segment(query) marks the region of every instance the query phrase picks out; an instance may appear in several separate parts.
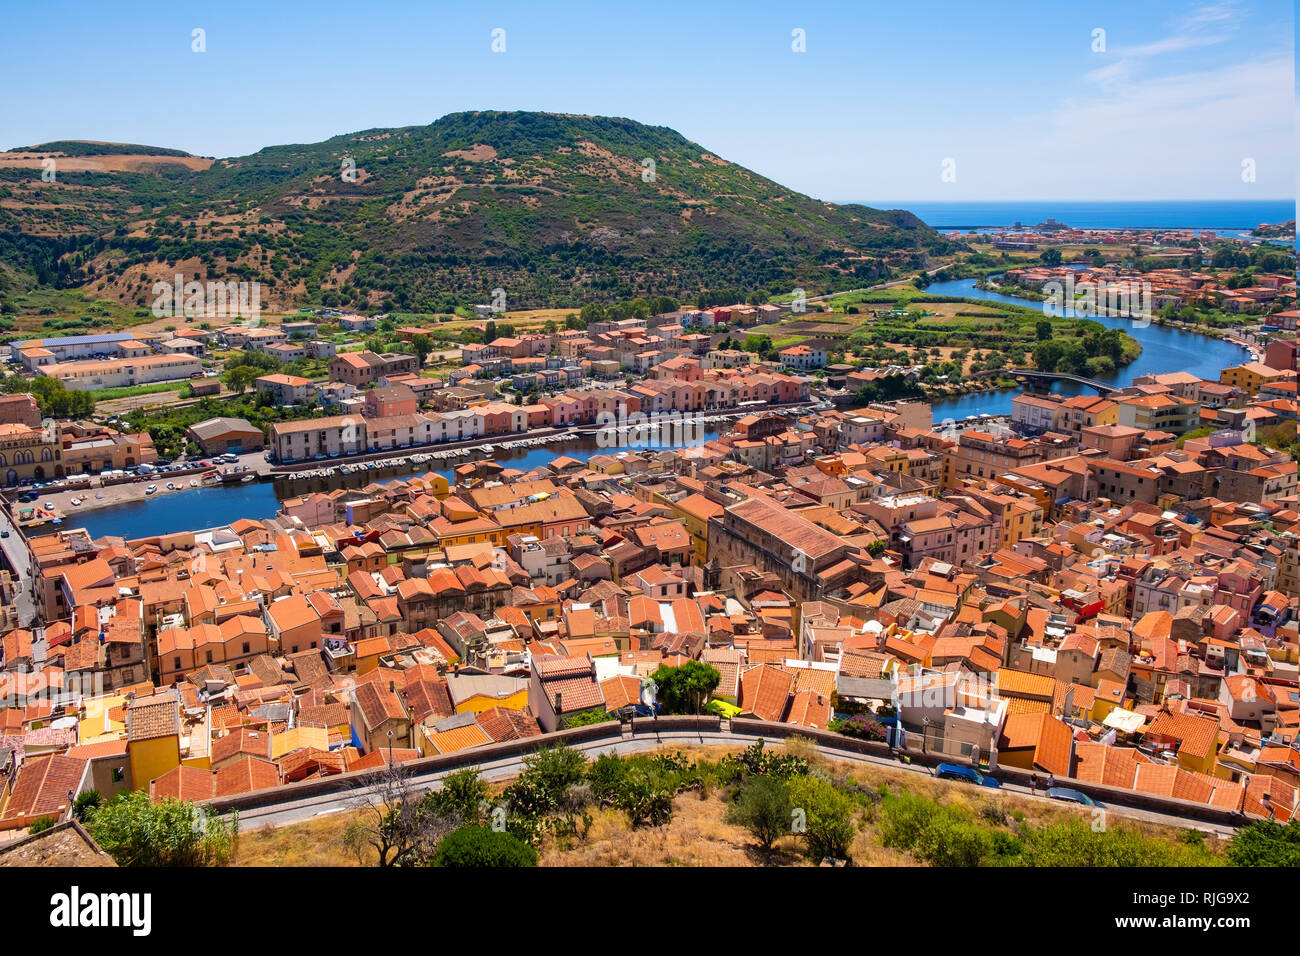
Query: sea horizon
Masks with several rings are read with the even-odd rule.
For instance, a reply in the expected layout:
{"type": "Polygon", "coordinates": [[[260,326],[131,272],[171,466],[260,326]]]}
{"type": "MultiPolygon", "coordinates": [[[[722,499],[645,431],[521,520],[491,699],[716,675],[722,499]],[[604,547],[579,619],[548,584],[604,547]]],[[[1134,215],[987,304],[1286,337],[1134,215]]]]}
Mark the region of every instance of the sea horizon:
{"type": "Polygon", "coordinates": [[[879,209],[902,209],[911,212],[934,229],[1012,227],[1017,221],[1023,226],[1034,226],[1051,218],[1070,227],[1096,229],[1119,228],[1133,229],[1142,228],[1232,230],[1249,230],[1263,223],[1275,224],[1296,219],[1296,201],[1290,197],[1269,199],[1124,200],[853,200],[842,204],[860,204],[879,209]]]}

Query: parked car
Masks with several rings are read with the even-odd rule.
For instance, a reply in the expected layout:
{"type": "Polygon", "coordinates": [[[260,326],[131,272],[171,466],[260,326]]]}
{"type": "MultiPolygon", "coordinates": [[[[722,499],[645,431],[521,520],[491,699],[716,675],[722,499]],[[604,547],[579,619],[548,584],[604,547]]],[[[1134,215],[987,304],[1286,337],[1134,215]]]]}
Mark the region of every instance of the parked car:
{"type": "Polygon", "coordinates": [[[1061,787],[1051,787],[1047,792],[1049,797],[1053,799],[1076,803],[1090,807],[1100,807],[1104,805],[1076,789],[1061,787]]]}
{"type": "Polygon", "coordinates": [[[1000,782],[994,778],[983,774],[971,767],[947,763],[941,763],[936,770],[937,777],[971,783],[981,786],[992,788],[1000,788],[1000,782]]]}

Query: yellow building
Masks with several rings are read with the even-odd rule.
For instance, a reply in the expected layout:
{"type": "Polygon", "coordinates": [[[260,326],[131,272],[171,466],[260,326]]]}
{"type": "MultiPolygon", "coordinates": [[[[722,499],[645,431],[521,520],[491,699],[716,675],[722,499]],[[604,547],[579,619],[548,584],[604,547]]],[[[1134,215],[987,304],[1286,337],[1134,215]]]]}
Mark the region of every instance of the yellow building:
{"type": "Polygon", "coordinates": [[[673,501],[659,494],[654,495],[655,500],[669,507],[676,518],[681,521],[691,536],[695,555],[694,563],[701,566],[707,562],[709,524],[710,518],[721,515],[724,508],[698,492],[673,501]]]}
{"type": "Polygon", "coordinates": [[[1153,746],[1164,747],[1176,752],[1178,765],[1184,769],[1216,776],[1217,761],[1219,746],[1219,721],[1213,718],[1178,712],[1162,711],[1145,727],[1143,734],[1144,742],[1153,746]]]}
{"type": "Polygon", "coordinates": [[[522,710],[528,703],[529,680],[520,678],[488,674],[466,674],[448,673],[447,678],[448,690],[456,713],[480,713],[499,707],[510,710],[522,710]]]}
{"type": "Polygon", "coordinates": [[[1241,389],[1248,396],[1254,396],[1263,385],[1289,379],[1294,380],[1295,372],[1288,370],[1280,370],[1272,368],[1260,362],[1249,362],[1241,365],[1222,370],[1220,378],[1221,383],[1241,389]]]}
{"type": "Polygon", "coordinates": [[[129,702],[126,715],[127,745],[133,788],[147,790],[149,783],[181,764],[179,699],[174,692],[165,691],[148,697],[135,699],[129,702]]]}

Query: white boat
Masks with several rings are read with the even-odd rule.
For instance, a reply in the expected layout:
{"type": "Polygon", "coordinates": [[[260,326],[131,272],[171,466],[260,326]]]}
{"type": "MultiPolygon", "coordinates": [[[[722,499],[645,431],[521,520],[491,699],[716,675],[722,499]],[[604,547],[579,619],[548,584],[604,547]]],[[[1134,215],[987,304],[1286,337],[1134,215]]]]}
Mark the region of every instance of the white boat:
{"type": "Polygon", "coordinates": [[[157,490],[157,486],[151,483],[145,490],[146,495],[150,495],[154,494],[157,490]]]}
{"type": "Polygon", "coordinates": [[[245,476],[241,479],[241,483],[249,483],[255,480],[255,476],[251,474],[245,476]]]}
{"type": "Polygon", "coordinates": [[[168,482],[166,486],[167,490],[172,491],[178,490],[176,486],[173,482],[168,482]]]}
{"type": "Polygon", "coordinates": [[[485,454],[490,455],[494,453],[494,447],[490,444],[486,444],[481,446],[482,450],[485,454]]]}
{"type": "Polygon", "coordinates": [[[199,481],[196,479],[191,479],[188,485],[192,488],[195,488],[199,487],[199,481]]]}
{"type": "Polygon", "coordinates": [[[75,506],[79,506],[82,502],[83,499],[76,497],[70,498],[70,503],[75,506]]]}

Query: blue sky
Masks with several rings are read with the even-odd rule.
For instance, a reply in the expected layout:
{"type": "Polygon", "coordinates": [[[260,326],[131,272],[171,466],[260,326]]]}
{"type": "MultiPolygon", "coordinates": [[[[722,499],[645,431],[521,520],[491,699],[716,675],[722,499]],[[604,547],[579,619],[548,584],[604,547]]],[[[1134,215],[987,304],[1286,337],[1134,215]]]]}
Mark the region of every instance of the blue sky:
{"type": "Polygon", "coordinates": [[[1297,190],[1293,4],[1287,0],[1083,3],[909,0],[886,3],[534,2],[516,3],[366,0],[70,3],[46,0],[7,9],[0,47],[7,88],[0,120],[0,149],[65,138],[138,142],[218,156],[242,155],[279,142],[309,142],[360,129],[428,123],[445,113],[468,109],[523,109],[624,116],[674,128],[720,155],[811,195],[832,200],[1132,199],[1290,198],[1297,190]],[[191,52],[192,29],[206,30],[206,53],[191,52]],[[493,29],[505,29],[505,53],[491,52],[493,29]],[[806,53],[791,50],[795,29],[804,30],[806,53]],[[1244,160],[1254,160],[1255,182],[1242,182],[1244,160]]]}

